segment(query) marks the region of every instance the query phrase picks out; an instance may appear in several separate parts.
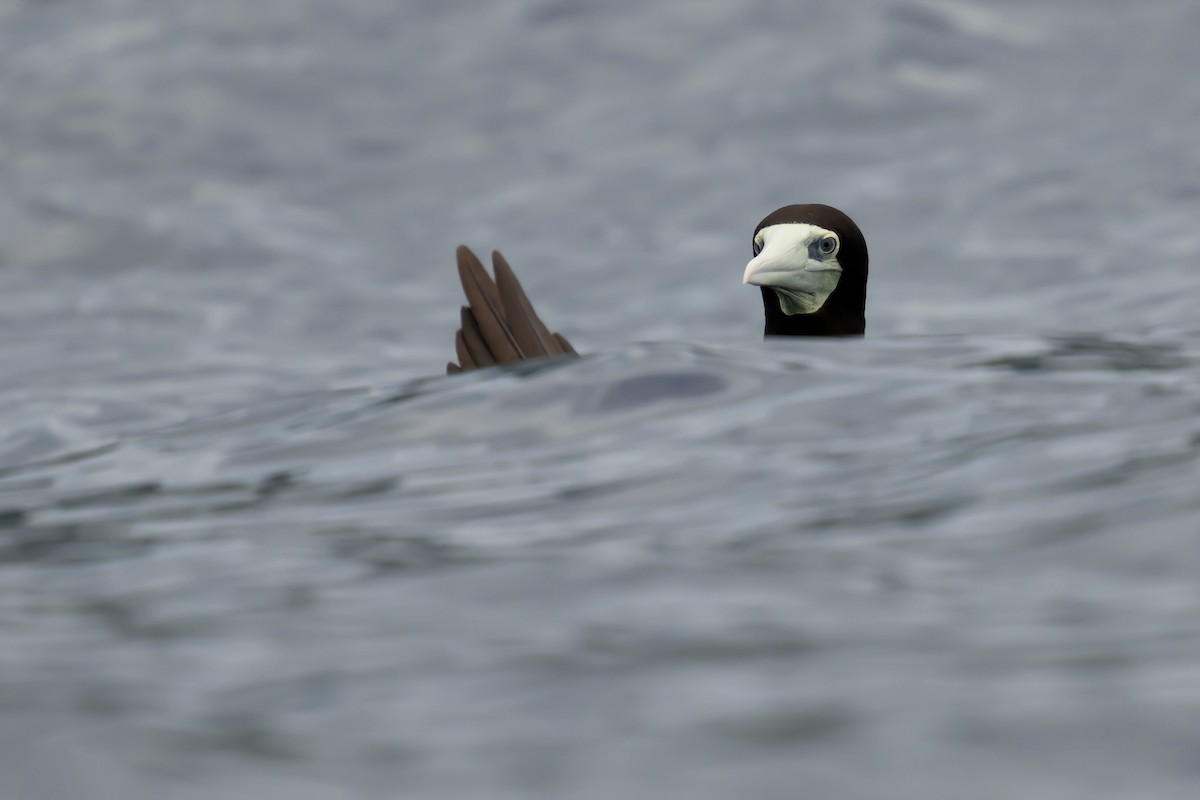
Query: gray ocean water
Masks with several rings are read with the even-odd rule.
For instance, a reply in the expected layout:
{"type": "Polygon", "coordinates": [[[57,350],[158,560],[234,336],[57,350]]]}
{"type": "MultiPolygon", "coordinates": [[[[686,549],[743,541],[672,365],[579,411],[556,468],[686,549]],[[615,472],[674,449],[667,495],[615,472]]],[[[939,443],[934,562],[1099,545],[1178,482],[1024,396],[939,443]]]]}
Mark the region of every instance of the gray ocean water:
{"type": "Polygon", "coordinates": [[[1200,6],[1194,0],[997,2],[946,0],[385,2],[381,0],[3,0],[0,20],[0,798],[572,798],[1196,798],[1200,792],[1200,53],[1200,6]],[[852,214],[873,253],[865,340],[762,342],[760,294],[740,283],[755,223],[779,204],[826,201],[852,214]],[[504,250],[546,319],[589,357],[445,378],[460,301],[453,247],[504,250]]]}

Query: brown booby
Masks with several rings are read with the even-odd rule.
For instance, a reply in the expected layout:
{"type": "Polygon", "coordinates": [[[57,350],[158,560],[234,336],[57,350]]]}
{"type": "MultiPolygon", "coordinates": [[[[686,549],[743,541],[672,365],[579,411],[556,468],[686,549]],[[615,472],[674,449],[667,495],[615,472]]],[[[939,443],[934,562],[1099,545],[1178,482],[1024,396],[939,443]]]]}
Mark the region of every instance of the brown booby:
{"type": "MultiPolygon", "coordinates": [[[[828,205],[806,204],[781,207],[764,218],[755,229],[752,242],[753,257],[745,268],[742,283],[761,287],[765,317],[764,336],[860,336],[864,334],[868,253],[863,235],[848,215],[828,205]]],[[[457,251],[458,272],[469,304],[461,310],[461,326],[454,337],[458,362],[447,364],[449,373],[545,357],[577,355],[575,350],[562,335],[550,331],[537,314],[505,258],[498,252],[492,252],[494,280],[471,250],[461,245],[457,251]]]]}

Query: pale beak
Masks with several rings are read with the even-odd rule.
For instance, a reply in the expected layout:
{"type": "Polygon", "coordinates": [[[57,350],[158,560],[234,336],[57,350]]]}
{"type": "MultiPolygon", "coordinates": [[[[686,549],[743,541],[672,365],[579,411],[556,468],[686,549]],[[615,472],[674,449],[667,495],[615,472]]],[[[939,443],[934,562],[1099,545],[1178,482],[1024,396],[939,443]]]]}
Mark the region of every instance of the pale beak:
{"type": "Polygon", "coordinates": [[[747,264],[742,283],[773,289],[779,297],[781,307],[785,314],[811,313],[819,308],[836,287],[842,270],[836,259],[824,261],[809,258],[808,245],[806,241],[777,236],[766,242],[764,249],[747,264]]]}
{"type": "Polygon", "coordinates": [[[801,291],[810,291],[821,288],[830,276],[821,273],[840,272],[840,266],[835,262],[824,262],[810,259],[807,242],[783,236],[777,236],[766,242],[762,251],[747,263],[743,278],[744,284],[768,287],[777,287],[801,291]]]}

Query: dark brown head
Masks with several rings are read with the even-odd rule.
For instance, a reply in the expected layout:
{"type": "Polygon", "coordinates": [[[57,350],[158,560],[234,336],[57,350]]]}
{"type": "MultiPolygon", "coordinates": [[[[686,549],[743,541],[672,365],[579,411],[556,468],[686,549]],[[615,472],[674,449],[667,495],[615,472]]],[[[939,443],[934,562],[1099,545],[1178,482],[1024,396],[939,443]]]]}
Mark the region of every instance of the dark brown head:
{"type": "Polygon", "coordinates": [[[857,225],[844,213],[826,204],[787,205],[771,213],[758,224],[753,237],[753,258],[745,268],[744,283],[762,287],[766,320],[765,335],[853,336],[864,334],[868,255],[865,241],[857,225]]]}

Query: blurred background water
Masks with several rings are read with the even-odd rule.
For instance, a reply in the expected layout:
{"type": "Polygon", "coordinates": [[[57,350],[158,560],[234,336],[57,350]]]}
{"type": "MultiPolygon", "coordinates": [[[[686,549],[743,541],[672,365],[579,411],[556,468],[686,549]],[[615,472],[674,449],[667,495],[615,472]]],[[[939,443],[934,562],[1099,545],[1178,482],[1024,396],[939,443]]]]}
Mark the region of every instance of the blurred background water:
{"type": "Polygon", "coordinates": [[[1037,3],[942,0],[694,2],[211,0],[4,0],[0,15],[0,798],[688,797],[1193,798],[1200,787],[1200,127],[1200,6],[1190,0],[1037,3]],[[873,253],[866,340],[762,343],[760,294],[739,284],[755,223],[789,202],[831,202],[859,221],[873,253]],[[505,250],[546,319],[591,357],[445,378],[460,297],[451,254],[458,243],[505,250]]]}

